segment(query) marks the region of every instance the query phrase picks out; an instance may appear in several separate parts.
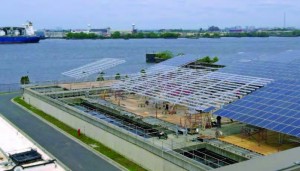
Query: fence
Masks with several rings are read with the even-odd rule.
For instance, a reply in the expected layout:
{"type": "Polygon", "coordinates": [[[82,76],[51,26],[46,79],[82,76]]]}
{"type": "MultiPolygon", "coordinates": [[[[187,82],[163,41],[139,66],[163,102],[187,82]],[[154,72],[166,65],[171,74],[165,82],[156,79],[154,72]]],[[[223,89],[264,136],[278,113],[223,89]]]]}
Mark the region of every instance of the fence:
{"type": "MultiPolygon", "coordinates": [[[[41,81],[31,82],[30,85],[37,85],[41,86],[46,85],[54,85],[70,83],[76,83],[93,82],[97,80],[94,78],[84,78],[86,79],[82,79],[74,80],[76,79],[60,80],[55,80],[41,81]]],[[[20,91],[22,87],[20,83],[11,83],[7,84],[0,84],[0,93],[7,92],[15,92],[20,91]]],[[[106,80],[115,80],[115,76],[114,75],[110,75],[108,76],[103,76],[103,79],[106,80]]],[[[121,81],[122,79],[126,79],[127,77],[131,77],[136,75],[138,74],[129,74],[125,75],[121,75],[120,77],[121,81]]]]}
{"type": "Polygon", "coordinates": [[[18,83],[14,83],[10,84],[0,84],[0,93],[7,92],[16,92],[21,90],[21,85],[18,83]]]}

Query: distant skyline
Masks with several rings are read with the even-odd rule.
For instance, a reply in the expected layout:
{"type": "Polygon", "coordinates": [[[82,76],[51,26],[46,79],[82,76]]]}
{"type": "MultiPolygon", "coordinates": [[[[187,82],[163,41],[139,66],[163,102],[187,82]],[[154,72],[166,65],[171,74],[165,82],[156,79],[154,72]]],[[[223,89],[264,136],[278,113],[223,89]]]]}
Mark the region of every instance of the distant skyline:
{"type": "Polygon", "coordinates": [[[131,29],[131,24],[135,24],[137,29],[150,29],[173,28],[192,29],[207,28],[212,25],[220,27],[241,26],[270,27],[284,27],[284,12],[286,15],[286,27],[295,27],[300,28],[300,17],[299,19],[300,4],[300,0],[132,0],[128,1],[124,0],[64,0],[60,1],[46,0],[31,0],[27,1],[21,0],[10,0],[8,1],[1,1],[0,12],[0,26],[20,26],[28,20],[33,22],[35,29],[54,29],[59,28],[66,29],[87,28],[89,23],[92,28],[99,28],[110,27],[114,30],[127,30],[131,29]]]}

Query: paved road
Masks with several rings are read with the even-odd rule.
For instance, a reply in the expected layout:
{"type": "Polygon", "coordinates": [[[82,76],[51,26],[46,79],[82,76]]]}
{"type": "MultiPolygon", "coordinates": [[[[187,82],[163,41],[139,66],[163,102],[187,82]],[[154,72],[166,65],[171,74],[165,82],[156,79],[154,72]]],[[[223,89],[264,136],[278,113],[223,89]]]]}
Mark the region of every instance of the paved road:
{"type": "Polygon", "coordinates": [[[22,130],[29,136],[43,147],[68,167],[72,170],[77,171],[115,171],[119,169],[109,163],[72,140],[43,122],[34,116],[33,116],[12,103],[10,100],[19,94],[5,94],[0,96],[0,112],[9,120],[22,130]]]}

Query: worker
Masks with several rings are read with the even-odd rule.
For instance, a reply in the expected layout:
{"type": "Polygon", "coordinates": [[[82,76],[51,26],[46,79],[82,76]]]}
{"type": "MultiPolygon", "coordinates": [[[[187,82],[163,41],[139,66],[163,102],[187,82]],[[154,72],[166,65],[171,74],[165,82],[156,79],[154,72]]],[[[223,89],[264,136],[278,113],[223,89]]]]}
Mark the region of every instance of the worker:
{"type": "Polygon", "coordinates": [[[222,117],[221,116],[217,116],[216,120],[217,118],[217,127],[220,128],[221,128],[221,121],[222,117]]]}
{"type": "Polygon", "coordinates": [[[212,127],[216,127],[217,125],[216,120],[212,115],[211,119],[211,123],[212,127]]]}
{"type": "Polygon", "coordinates": [[[215,133],[215,137],[218,138],[222,136],[223,135],[222,131],[221,131],[217,129],[215,133]]]}
{"type": "Polygon", "coordinates": [[[168,111],[169,110],[169,106],[168,102],[165,106],[165,110],[168,111]]]}
{"type": "Polygon", "coordinates": [[[178,128],[179,130],[178,125],[176,125],[176,131],[175,129],[176,137],[177,139],[178,137],[178,128]]]}

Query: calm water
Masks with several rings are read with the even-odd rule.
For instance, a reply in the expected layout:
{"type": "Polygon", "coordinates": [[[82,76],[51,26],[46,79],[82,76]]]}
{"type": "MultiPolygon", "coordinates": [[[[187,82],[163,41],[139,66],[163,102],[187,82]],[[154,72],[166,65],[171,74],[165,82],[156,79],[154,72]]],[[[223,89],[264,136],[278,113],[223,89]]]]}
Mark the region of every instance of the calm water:
{"type": "Polygon", "coordinates": [[[181,53],[197,55],[201,57],[207,55],[220,57],[219,64],[228,64],[238,62],[243,62],[253,60],[285,62],[289,62],[296,59],[300,59],[300,38],[223,38],[221,39],[166,39],[146,40],[44,40],[37,44],[9,45],[0,45],[0,84],[17,83],[22,75],[29,75],[31,81],[64,80],[70,79],[60,74],[63,72],[100,59],[108,57],[113,58],[121,58],[126,60],[127,62],[115,68],[106,71],[107,75],[113,75],[118,72],[122,74],[136,72],[149,66],[145,61],[145,54],[149,52],[167,50],[173,51],[175,53],[181,53]]]}

